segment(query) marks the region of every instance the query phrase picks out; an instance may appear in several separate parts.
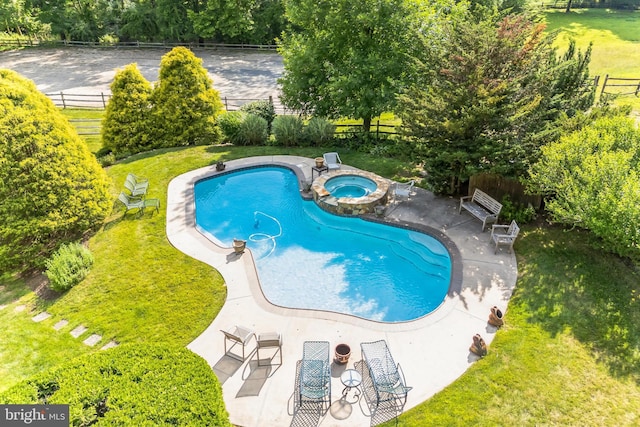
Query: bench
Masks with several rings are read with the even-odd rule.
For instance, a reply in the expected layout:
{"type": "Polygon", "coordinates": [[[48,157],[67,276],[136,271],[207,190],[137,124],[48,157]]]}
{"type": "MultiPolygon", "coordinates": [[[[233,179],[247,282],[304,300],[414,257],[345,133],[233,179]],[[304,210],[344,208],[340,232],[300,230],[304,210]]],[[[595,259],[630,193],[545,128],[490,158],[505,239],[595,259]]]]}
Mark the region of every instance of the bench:
{"type": "Polygon", "coordinates": [[[498,202],[487,194],[476,188],[472,196],[464,196],[460,198],[459,215],[464,208],[475,217],[482,221],[482,232],[488,223],[496,223],[499,215],[502,208],[502,204],[498,202]]]}

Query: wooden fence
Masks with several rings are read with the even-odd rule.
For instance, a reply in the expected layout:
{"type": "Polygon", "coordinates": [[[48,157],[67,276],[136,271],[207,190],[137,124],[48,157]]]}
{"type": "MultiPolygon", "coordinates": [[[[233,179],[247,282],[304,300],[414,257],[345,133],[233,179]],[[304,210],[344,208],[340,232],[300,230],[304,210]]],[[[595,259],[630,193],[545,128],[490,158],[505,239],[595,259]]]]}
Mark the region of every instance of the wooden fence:
{"type": "Polygon", "coordinates": [[[600,95],[606,94],[619,95],[631,95],[638,96],[640,93],[640,78],[617,78],[611,77],[607,74],[604,79],[600,95]]]}
{"type": "Polygon", "coordinates": [[[488,174],[484,173],[471,176],[469,182],[469,194],[472,194],[474,189],[478,188],[488,193],[497,200],[501,201],[506,194],[512,202],[527,206],[530,204],[537,210],[542,206],[542,197],[538,195],[529,195],[525,193],[524,187],[519,181],[493,174],[488,174]]]}
{"type": "Polygon", "coordinates": [[[137,48],[160,49],[170,50],[175,47],[182,46],[192,49],[217,50],[218,49],[240,49],[263,50],[276,50],[277,46],[273,45],[249,44],[239,44],[209,43],[205,42],[201,43],[179,43],[163,42],[155,43],[134,41],[130,42],[107,43],[75,41],[26,39],[21,40],[8,38],[0,38],[0,46],[20,48],[23,47],[76,47],[124,49],[131,48],[137,48]]]}

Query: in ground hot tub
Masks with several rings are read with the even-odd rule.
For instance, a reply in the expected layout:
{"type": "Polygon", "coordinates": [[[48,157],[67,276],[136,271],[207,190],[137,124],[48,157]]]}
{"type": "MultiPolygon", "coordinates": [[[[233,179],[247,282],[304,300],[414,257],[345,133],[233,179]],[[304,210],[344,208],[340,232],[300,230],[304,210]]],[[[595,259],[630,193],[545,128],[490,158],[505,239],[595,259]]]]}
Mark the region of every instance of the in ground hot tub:
{"type": "Polygon", "coordinates": [[[312,185],[312,191],[314,199],[322,208],[331,212],[347,215],[360,215],[374,212],[374,206],[387,204],[389,186],[389,182],[383,178],[369,172],[356,170],[341,170],[331,172],[316,178],[312,185]]]}

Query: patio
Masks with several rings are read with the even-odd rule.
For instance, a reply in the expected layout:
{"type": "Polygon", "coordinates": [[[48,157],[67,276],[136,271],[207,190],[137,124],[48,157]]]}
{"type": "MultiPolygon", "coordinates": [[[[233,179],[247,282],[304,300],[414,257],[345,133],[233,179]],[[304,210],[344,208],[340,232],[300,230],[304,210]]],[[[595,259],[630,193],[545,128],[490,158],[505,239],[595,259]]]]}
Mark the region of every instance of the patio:
{"type": "MultiPolygon", "coordinates": [[[[214,267],[221,273],[227,284],[227,302],[208,328],[187,347],[205,358],[216,373],[223,387],[225,403],[232,423],[241,426],[370,426],[395,416],[393,408],[380,408],[373,417],[363,394],[356,401],[353,390],[348,394],[348,401],[341,399],[344,386],[339,379],[344,370],[361,366],[360,342],[386,340],[396,362],[401,364],[408,386],[412,387],[404,411],[429,398],[459,377],[478,358],[468,351],[473,335],[480,332],[489,346],[496,329],[487,323],[491,307],[495,305],[505,310],[516,282],[517,270],[515,256],[504,249],[495,255],[488,230],[481,234],[478,221],[469,214],[458,215],[458,199],[439,197],[416,187],[415,195],[393,207],[384,220],[399,223],[404,222],[430,227],[443,234],[455,244],[451,254],[459,268],[454,270],[454,284],[446,299],[436,311],[416,321],[394,324],[369,321],[342,314],[275,307],[266,301],[261,292],[250,251],[238,256],[232,248],[219,248],[195,230],[193,184],[198,180],[217,173],[214,165],[176,177],[169,185],[167,207],[167,235],[170,242],[181,251],[214,267]],[[296,381],[296,362],[302,359],[303,341],[329,341],[332,351],[338,344],[345,343],[351,347],[351,357],[346,365],[331,364],[331,407],[326,413],[298,411],[294,417],[294,388],[296,381]],[[258,366],[255,353],[243,363],[225,354],[222,329],[226,330],[240,324],[258,333],[276,331],[283,335],[282,365],[258,366]]],[[[227,171],[250,165],[284,163],[298,166],[309,180],[314,159],[290,156],[262,156],[227,162],[227,171]]],[[[256,347],[253,339],[248,346],[249,354],[256,347]]],[[[363,391],[370,385],[365,377],[363,391]]]]}

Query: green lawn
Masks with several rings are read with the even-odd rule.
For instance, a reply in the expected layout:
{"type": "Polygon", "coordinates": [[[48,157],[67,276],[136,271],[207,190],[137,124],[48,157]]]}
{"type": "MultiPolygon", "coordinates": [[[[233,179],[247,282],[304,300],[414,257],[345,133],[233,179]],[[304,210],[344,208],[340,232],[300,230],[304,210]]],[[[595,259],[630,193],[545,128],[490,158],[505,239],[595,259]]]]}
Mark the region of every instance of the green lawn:
{"type": "Polygon", "coordinates": [[[582,426],[634,426],[640,424],[640,285],[640,274],[619,259],[592,248],[589,234],[574,230],[566,231],[556,227],[530,227],[526,227],[516,244],[519,274],[516,290],[505,315],[505,325],[497,334],[490,347],[488,356],[477,362],[458,380],[431,399],[401,416],[398,426],[458,426],[481,425],[516,426],[535,425],[582,426]]]}
{"type": "MultiPolygon", "coordinates": [[[[640,78],[640,16],[640,11],[620,11],[605,9],[576,9],[567,14],[559,10],[545,12],[548,31],[559,30],[560,33],[556,43],[559,48],[566,47],[570,39],[574,39],[578,48],[584,49],[593,42],[593,48],[590,66],[590,72],[592,76],[600,75],[600,85],[607,74],[611,77],[622,78],[640,78]]],[[[636,111],[640,111],[640,99],[633,96],[625,96],[618,99],[619,104],[630,104],[636,111]]]]}

